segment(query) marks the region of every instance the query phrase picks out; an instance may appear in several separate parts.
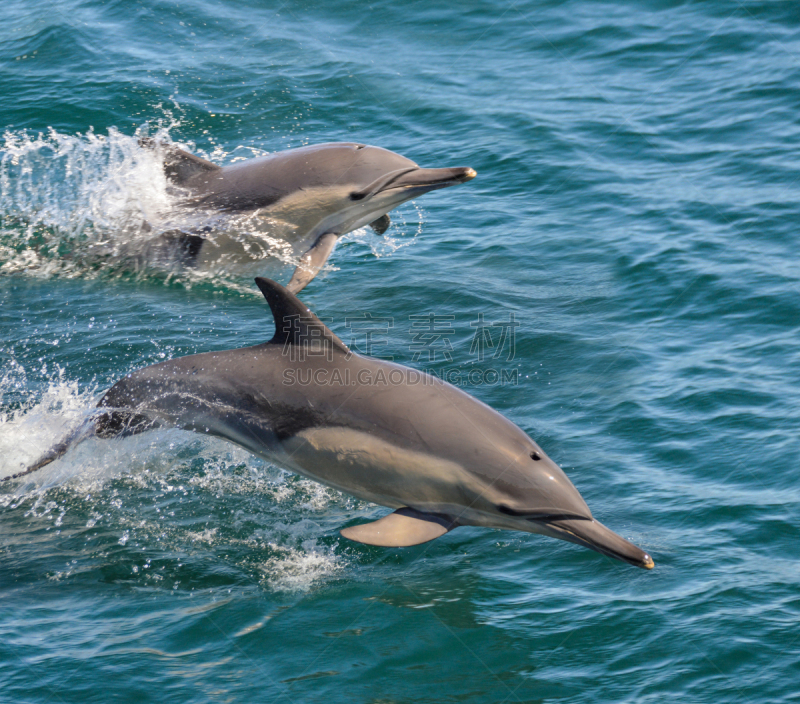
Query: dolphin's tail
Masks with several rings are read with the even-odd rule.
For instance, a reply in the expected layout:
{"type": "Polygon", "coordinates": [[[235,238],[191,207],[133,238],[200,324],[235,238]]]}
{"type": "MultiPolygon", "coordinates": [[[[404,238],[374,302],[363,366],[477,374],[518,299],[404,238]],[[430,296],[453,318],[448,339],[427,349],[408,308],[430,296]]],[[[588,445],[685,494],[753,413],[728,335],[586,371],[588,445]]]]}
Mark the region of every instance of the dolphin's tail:
{"type": "Polygon", "coordinates": [[[0,483],[28,475],[44,467],[63,456],[71,447],[78,444],[91,437],[96,436],[103,439],[108,439],[133,435],[155,428],[159,425],[157,421],[127,410],[98,409],[80,425],[73,430],[41,456],[38,460],[24,470],[15,474],[0,478],[0,483]]]}
{"type": "Polygon", "coordinates": [[[92,436],[96,433],[96,417],[93,416],[85,421],[47,451],[35,462],[24,470],[12,475],[0,478],[0,482],[16,479],[32,473],[44,467],[64,455],[70,447],[92,436]]]}

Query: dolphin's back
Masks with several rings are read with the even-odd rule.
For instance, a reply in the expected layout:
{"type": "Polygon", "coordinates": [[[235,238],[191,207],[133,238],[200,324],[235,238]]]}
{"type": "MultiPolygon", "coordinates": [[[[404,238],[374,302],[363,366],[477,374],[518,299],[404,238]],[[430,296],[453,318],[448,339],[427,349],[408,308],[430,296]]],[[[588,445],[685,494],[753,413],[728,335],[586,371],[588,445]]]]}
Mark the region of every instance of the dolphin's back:
{"type": "MultiPolygon", "coordinates": [[[[98,404],[98,408],[108,409],[107,416],[112,419],[115,414],[130,424],[130,418],[146,419],[151,423],[213,434],[252,448],[252,442],[242,442],[242,434],[256,436],[260,442],[272,445],[280,432],[281,422],[279,404],[275,397],[280,388],[280,350],[273,345],[260,345],[255,347],[193,355],[152,365],[131,373],[112,386],[98,404]]],[[[106,436],[113,435],[118,423],[106,423],[111,426],[106,436]]],[[[145,425],[139,420],[136,425],[145,425]]]]}

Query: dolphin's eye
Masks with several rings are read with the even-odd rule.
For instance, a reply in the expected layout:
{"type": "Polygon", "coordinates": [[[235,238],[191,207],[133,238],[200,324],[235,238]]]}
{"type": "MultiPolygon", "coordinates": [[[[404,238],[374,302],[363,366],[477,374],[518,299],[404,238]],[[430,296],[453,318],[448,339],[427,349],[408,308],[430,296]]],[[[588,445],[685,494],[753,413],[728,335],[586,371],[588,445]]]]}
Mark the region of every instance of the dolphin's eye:
{"type": "Polygon", "coordinates": [[[530,454],[531,459],[535,460],[533,461],[538,461],[542,459],[541,455],[538,452],[534,451],[530,454]]]}
{"type": "Polygon", "coordinates": [[[352,192],[350,195],[350,199],[355,201],[363,199],[366,195],[364,193],[356,192],[352,192]]]}

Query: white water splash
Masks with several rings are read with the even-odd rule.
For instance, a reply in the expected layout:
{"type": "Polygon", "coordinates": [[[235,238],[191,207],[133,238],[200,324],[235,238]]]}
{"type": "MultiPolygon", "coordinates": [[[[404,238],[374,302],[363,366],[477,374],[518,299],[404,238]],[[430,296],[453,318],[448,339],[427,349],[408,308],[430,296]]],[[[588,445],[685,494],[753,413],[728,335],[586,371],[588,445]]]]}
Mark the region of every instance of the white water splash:
{"type": "Polygon", "coordinates": [[[310,539],[303,542],[302,549],[298,549],[269,544],[278,554],[260,565],[264,583],[274,590],[284,592],[307,591],[320,582],[330,578],[345,569],[346,563],[342,556],[336,554],[334,548],[319,547],[316,540],[310,539]]]}
{"type": "MultiPolygon", "coordinates": [[[[53,257],[59,249],[61,254],[103,257],[119,255],[130,238],[147,237],[147,223],[156,221],[171,208],[166,181],[157,153],[138,146],[138,135],[126,136],[111,127],[107,136],[93,134],[91,130],[84,135],[64,135],[53,130],[33,136],[26,132],[5,131],[0,160],[0,211],[3,215],[4,255],[18,249],[20,244],[26,245],[19,253],[32,249],[38,254],[53,257]],[[9,240],[10,231],[17,235],[16,240],[9,240]]],[[[28,255],[28,261],[5,261],[1,270],[6,271],[33,263],[28,255]]]]}
{"type": "MultiPolygon", "coordinates": [[[[63,369],[57,367],[41,397],[35,400],[28,399],[29,389],[27,370],[15,360],[11,360],[0,379],[0,477],[9,476],[25,469],[84,420],[88,411],[93,405],[94,389],[79,390],[78,383],[67,379],[63,369]],[[9,396],[26,397],[26,401],[14,409],[8,405],[9,396]]],[[[56,478],[52,469],[48,472],[42,469],[42,475],[37,478],[37,484],[51,484],[56,478]]]]}

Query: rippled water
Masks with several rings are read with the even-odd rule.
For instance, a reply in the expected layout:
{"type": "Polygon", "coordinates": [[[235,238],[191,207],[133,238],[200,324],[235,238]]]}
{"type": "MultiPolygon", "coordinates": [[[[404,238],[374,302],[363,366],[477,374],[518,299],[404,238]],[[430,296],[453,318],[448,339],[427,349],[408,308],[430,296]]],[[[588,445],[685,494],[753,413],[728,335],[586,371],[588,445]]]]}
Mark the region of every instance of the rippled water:
{"type": "MultiPolygon", "coordinates": [[[[171,140],[218,163],[317,142],[355,140],[392,149],[425,166],[473,166],[477,179],[400,206],[385,238],[365,229],[349,235],[302,297],[346,342],[362,343],[346,320],[367,313],[387,320],[377,352],[407,365],[455,375],[465,389],[520,424],[563,467],[599,519],[651,553],[657,566],[649,573],[559,541],[526,534],[465,527],[415,549],[385,549],[349,543],[337,530],[386,511],[280,470],[232,445],[173,430],[116,441],[89,440],[39,473],[0,489],[0,699],[11,701],[164,701],[787,702],[800,700],[800,491],[797,480],[800,420],[800,268],[797,263],[800,17],[792,3],[367,3],[341,5],[69,0],[36,4],[10,0],[0,10],[0,300],[0,475],[18,471],[84,418],[105,388],[134,368],[181,355],[263,342],[273,325],[247,266],[200,271],[160,265],[142,254],[153,231],[176,224],[159,162],[136,142],[144,134],[171,140]],[[447,335],[453,354],[428,361],[414,352],[414,317],[433,313],[447,335]],[[473,322],[511,320],[520,321],[513,347],[477,355],[473,322]]],[[[262,253],[257,272],[287,281],[294,260],[276,239],[262,253]]]]}

